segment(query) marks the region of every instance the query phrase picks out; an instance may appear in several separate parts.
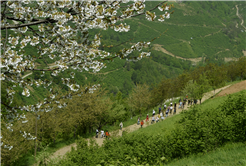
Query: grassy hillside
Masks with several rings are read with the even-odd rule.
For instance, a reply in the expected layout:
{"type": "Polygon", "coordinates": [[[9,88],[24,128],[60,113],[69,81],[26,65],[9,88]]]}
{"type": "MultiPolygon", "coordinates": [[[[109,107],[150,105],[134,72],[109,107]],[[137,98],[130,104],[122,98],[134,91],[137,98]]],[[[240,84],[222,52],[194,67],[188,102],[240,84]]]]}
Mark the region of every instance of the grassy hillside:
{"type": "MultiPolygon", "coordinates": [[[[194,69],[193,63],[187,58],[197,58],[201,57],[202,62],[196,64],[196,66],[202,65],[206,62],[224,63],[224,57],[239,57],[243,55],[241,50],[245,50],[246,40],[245,41],[246,34],[244,29],[245,23],[241,26],[241,20],[236,14],[237,10],[236,5],[238,6],[238,12],[242,17],[246,7],[244,2],[201,2],[183,2],[179,3],[173,2],[169,2],[169,4],[173,3],[175,12],[171,16],[171,18],[161,22],[156,21],[152,22],[147,21],[144,16],[132,18],[125,21],[131,26],[131,30],[127,33],[117,33],[110,29],[105,31],[94,30],[90,32],[90,38],[93,38],[95,34],[100,32],[102,36],[102,45],[108,46],[113,44],[113,47],[101,47],[101,49],[114,53],[121,49],[139,41],[149,41],[166,31],[166,32],[154,41],[150,48],[145,48],[144,51],[152,51],[151,58],[142,60],[138,62],[127,62],[124,60],[115,59],[113,63],[108,62],[107,67],[96,74],[92,73],[82,73],[76,72],[76,80],[81,86],[90,83],[95,84],[99,83],[108,89],[110,93],[116,94],[119,90],[123,93],[123,97],[127,96],[136,83],[146,83],[153,86],[157,84],[164,78],[171,78],[176,76],[186,70],[194,69]],[[160,51],[156,51],[154,44],[158,44],[174,55],[184,59],[178,59],[160,51]]],[[[41,88],[33,88],[31,93],[34,100],[17,97],[25,102],[22,103],[30,104],[45,98],[48,90],[41,88]]],[[[52,60],[46,57],[37,61],[37,64],[40,68],[52,63],[58,59],[52,60]]],[[[68,90],[60,82],[60,78],[53,78],[47,73],[46,78],[54,80],[58,89],[68,90]]],[[[25,50],[28,54],[35,55],[36,51],[31,46],[25,50]]],[[[146,2],[147,9],[153,8],[158,2],[146,2]]],[[[29,76],[38,78],[41,74],[37,72],[29,76]]],[[[133,55],[137,55],[139,52],[133,52],[133,55]]],[[[156,15],[161,14],[157,10],[156,15]]],[[[66,73],[61,73],[61,75],[66,75],[66,73]]],[[[28,73],[21,73],[24,75],[28,73]]]]}
{"type": "MultiPolygon", "coordinates": [[[[192,63],[188,58],[197,58],[202,57],[203,62],[197,63],[195,65],[204,65],[205,62],[224,63],[224,57],[238,57],[243,56],[242,50],[246,49],[245,31],[242,32],[243,28],[240,24],[241,20],[236,15],[236,5],[238,5],[239,10],[242,14],[246,7],[244,3],[238,2],[183,2],[181,3],[169,2],[174,4],[175,8],[175,11],[171,18],[161,22],[156,21],[150,22],[144,19],[144,16],[128,19],[125,22],[131,25],[131,30],[127,33],[116,33],[110,29],[106,31],[100,31],[102,36],[102,45],[108,46],[113,44],[115,47],[109,48],[105,47],[101,48],[113,53],[120,49],[131,46],[131,44],[140,41],[149,41],[167,30],[167,32],[152,42],[153,43],[150,48],[145,48],[146,51],[152,51],[151,59],[144,60],[134,63],[114,60],[117,63],[108,64],[108,68],[102,70],[102,72],[115,71],[109,74],[101,75],[100,76],[104,81],[106,85],[112,85],[114,86],[108,89],[112,92],[116,89],[121,90],[125,96],[129,93],[122,91],[127,87],[122,87],[125,82],[128,86],[127,91],[130,90],[134,83],[146,83],[155,85],[157,83],[163,78],[171,78],[182,72],[193,68],[192,63]],[[158,44],[168,51],[176,56],[187,60],[178,59],[155,49],[154,44],[158,44]],[[124,77],[125,79],[122,83],[119,77],[124,77]],[[116,70],[123,67],[126,69],[120,70],[116,70]],[[236,28],[236,23],[238,23],[238,28],[236,28]]],[[[150,9],[159,2],[146,2],[146,6],[150,9]]],[[[92,37],[99,31],[92,31],[92,37]]],[[[100,78],[95,79],[95,75],[93,75],[94,80],[99,80],[100,78]]],[[[157,16],[161,12],[156,12],[157,16]]],[[[132,53],[135,55],[138,53],[132,53]]]]}
{"type": "Polygon", "coordinates": [[[246,144],[244,143],[229,143],[224,146],[213,151],[209,152],[206,154],[202,154],[192,155],[186,158],[180,159],[176,159],[170,163],[166,164],[168,166],[185,166],[183,165],[196,166],[198,165],[203,166],[223,166],[242,165],[246,165],[246,153],[245,148],[246,150],[246,144]]]}

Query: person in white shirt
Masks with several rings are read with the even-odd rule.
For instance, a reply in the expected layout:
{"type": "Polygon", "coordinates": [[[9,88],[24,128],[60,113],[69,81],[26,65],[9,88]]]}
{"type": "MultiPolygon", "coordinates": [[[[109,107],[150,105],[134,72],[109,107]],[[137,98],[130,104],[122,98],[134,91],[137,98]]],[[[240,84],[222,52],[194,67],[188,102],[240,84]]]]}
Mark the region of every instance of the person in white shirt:
{"type": "Polygon", "coordinates": [[[164,110],[166,110],[166,104],[164,104],[164,110]]]}
{"type": "Polygon", "coordinates": [[[104,132],[105,131],[101,130],[101,138],[105,137],[104,136],[104,132]]]}
{"type": "Polygon", "coordinates": [[[155,110],[153,108],[153,117],[155,114],[155,110]]]}
{"type": "Polygon", "coordinates": [[[98,133],[99,133],[98,129],[96,129],[96,138],[98,138],[98,133]]]}
{"type": "Polygon", "coordinates": [[[156,118],[156,122],[159,122],[159,118],[157,116],[156,118]]]}
{"type": "Polygon", "coordinates": [[[152,122],[150,123],[154,123],[155,122],[155,118],[153,114],[152,118],[152,122]]]}
{"type": "Polygon", "coordinates": [[[171,105],[170,110],[170,114],[172,114],[172,111],[173,107],[171,105]]]}
{"type": "Polygon", "coordinates": [[[122,121],[119,126],[120,126],[120,130],[122,130],[123,126],[123,125],[122,121]]]}
{"type": "Polygon", "coordinates": [[[164,120],[164,117],[162,111],[160,114],[162,120],[164,120]]]}

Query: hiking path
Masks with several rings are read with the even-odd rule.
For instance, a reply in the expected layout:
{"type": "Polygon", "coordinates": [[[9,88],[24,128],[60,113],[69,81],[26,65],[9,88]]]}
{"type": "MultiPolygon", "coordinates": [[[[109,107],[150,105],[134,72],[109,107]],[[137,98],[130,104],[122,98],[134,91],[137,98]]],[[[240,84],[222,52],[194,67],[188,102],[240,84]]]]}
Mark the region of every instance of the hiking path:
{"type": "MultiPolygon", "coordinates": [[[[136,124],[138,123],[136,122],[135,124],[125,127],[121,130],[117,130],[109,133],[112,135],[113,135],[117,137],[122,136],[122,132],[125,131],[129,132],[128,133],[132,132],[141,128],[141,126],[136,124]]],[[[56,151],[52,156],[52,158],[58,157],[59,156],[63,157],[66,153],[71,151],[71,147],[74,147],[76,150],[76,143],[73,143],[73,144],[66,146],[56,151]]],[[[204,97],[202,98],[201,102],[203,102],[208,99],[214,95],[214,91],[210,91],[210,92],[205,93],[204,97]]],[[[93,137],[92,139],[94,139],[99,146],[102,146],[105,138],[97,138],[93,137]]],[[[179,108],[179,104],[177,102],[177,109],[176,114],[179,114],[183,110],[187,109],[188,105],[186,104],[184,107],[184,109],[179,108]]],[[[229,87],[231,85],[228,85],[226,86],[215,90],[215,94],[216,94],[225,89],[229,87]]],[[[147,125],[145,120],[144,123],[143,128],[148,126],[148,124],[147,125]]],[[[169,115],[167,118],[174,116],[175,115],[169,115]]],[[[151,115],[149,115],[149,118],[151,122],[151,115]]],[[[89,144],[89,139],[87,139],[87,140],[89,144]]],[[[152,124],[150,123],[149,123],[150,126],[152,124]]],[[[164,114],[165,116],[165,111],[164,114]]],[[[155,117],[157,116],[156,114],[155,117]]],[[[156,112],[158,112],[157,110],[156,112]]],[[[124,125],[124,123],[122,124],[124,125]]]]}

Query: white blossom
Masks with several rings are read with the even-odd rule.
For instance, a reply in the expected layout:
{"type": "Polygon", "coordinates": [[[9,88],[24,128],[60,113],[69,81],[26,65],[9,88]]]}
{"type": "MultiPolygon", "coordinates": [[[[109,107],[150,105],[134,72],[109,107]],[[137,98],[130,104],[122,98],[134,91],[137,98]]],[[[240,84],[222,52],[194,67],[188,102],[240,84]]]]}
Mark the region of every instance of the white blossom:
{"type": "Polygon", "coordinates": [[[27,97],[31,96],[30,95],[29,89],[25,88],[24,89],[22,93],[22,95],[23,95],[27,97]]]}

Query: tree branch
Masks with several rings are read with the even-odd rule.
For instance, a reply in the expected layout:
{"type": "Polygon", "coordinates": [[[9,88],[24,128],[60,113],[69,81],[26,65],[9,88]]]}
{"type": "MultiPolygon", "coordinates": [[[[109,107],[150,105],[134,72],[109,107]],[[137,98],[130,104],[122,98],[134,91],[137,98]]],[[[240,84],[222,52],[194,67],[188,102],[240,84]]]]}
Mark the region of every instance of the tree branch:
{"type": "Polygon", "coordinates": [[[1,0],[1,3],[7,2],[7,0],[1,0]]]}
{"type": "MultiPolygon", "coordinates": [[[[157,7],[166,2],[168,1],[164,1],[158,4],[158,5],[153,8],[147,11],[152,11],[156,9],[157,7]]],[[[145,14],[145,12],[144,12],[130,16],[133,17],[139,16],[145,14]]],[[[125,17],[117,17],[121,19],[127,18],[125,17]]]]}
{"type": "MultiPolygon", "coordinates": [[[[5,15],[6,6],[7,6],[5,2],[4,11],[3,9],[1,20],[3,20],[3,18],[5,15]]],[[[2,1],[2,3],[3,3],[3,2],[2,1]]]]}
{"type": "MultiPolygon", "coordinates": [[[[48,22],[54,23],[58,21],[54,20],[48,18],[44,20],[41,20],[33,22],[22,24],[11,25],[1,26],[1,30],[6,28],[7,29],[16,29],[22,27],[36,25],[48,22]]],[[[22,20],[17,20],[20,21],[22,20]]]]}
{"type": "Polygon", "coordinates": [[[3,57],[5,57],[5,53],[7,40],[7,36],[8,32],[6,27],[6,35],[4,44],[3,57]]]}
{"type": "Polygon", "coordinates": [[[12,107],[5,103],[1,101],[1,105],[2,104],[7,107],[11,109],[14,108],[15,109],[19,109],[16,107],[12,107]]]}

